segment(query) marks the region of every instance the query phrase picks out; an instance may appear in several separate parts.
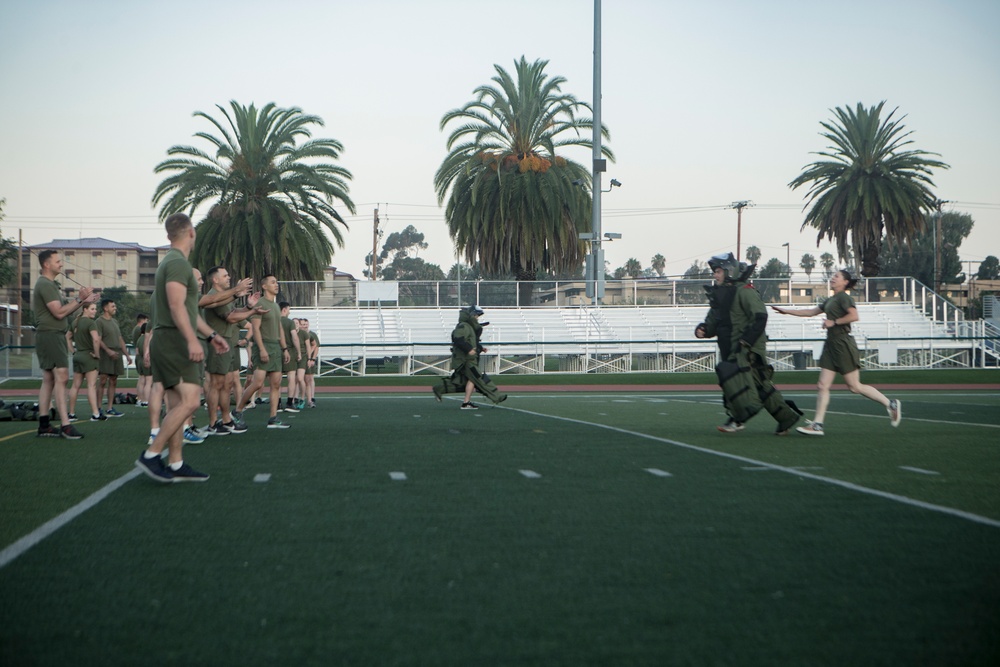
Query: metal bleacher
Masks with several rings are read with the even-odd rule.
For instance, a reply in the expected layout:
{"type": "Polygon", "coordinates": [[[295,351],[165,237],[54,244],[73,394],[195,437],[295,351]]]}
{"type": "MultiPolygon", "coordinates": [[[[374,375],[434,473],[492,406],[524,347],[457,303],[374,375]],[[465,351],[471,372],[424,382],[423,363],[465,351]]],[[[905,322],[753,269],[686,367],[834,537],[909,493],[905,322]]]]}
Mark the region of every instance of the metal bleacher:
{"type": "MultiPolygon", "coordinates": [[[[490,373],[539,373],[555,368],[567,372],[610,372],[711,370],[715,365],[716,342],[694,339],[694,328],[706,315],[705,305],[684,306],[632,306],[548,308],[487,307],[483,344],[490,350],[480,362],[490,373]]],[[[295,309],[292,315],[309,317],[312,329],[320,336],[324,372],[341,371],[363,376],[371,367],[391,364],[403,375],[422,372],[448,373],[450,334],[458,319],[458,308],[401,308],[384,306],[369,308],[295,309]]],[[[868,368],[927,367],[962,363],[958,356],[969,354],[969,343],[953,335],[948,323],[935,321],[912,303],[858,303],[860,320],[852,329],[868,368]]],[[[778,369],[814,367],[825,336],[820,317],[802,318],[770,312],[768,328],[770,358],[778,369]]]]}

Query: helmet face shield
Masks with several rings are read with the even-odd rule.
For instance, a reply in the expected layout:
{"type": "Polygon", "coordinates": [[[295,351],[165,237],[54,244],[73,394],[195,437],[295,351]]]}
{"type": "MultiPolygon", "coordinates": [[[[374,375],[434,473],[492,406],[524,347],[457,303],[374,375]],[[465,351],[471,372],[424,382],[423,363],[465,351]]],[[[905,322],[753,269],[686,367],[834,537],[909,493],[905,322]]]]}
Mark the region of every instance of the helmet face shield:
{"type": "Polygon", "coordinates": [[[709,267],[714,271],[717,269],[722,269],[727,280],[734,280],[741,274],[740,265],[731,252],[730,253],[722,254],[711,257],[708,261],[709,267]]]}

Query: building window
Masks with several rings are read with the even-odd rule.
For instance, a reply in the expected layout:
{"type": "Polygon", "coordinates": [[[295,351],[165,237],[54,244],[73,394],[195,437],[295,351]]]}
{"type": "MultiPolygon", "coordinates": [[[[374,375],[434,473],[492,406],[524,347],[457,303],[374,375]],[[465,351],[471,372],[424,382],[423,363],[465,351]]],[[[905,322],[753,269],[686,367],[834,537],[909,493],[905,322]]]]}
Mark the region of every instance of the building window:
{"type": "Polygon", "coordinates": [[[92,270],[92,276],[94,277],[98,277],[102,276],[102,270],[98,269],[94,269],[96,270],[92,270]]]}
{"type": "Polygon", "coordinates": [[[92,251],[92,258],[102,258],[102,252],[100,251],[92,251]]]}

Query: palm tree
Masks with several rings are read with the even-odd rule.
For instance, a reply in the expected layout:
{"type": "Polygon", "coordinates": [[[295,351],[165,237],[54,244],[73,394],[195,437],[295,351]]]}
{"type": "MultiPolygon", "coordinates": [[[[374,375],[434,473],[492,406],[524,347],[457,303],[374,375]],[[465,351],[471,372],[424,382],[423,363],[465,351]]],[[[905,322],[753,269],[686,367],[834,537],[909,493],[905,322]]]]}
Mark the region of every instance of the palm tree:
{"type": "MultiPolygon", "coordinates": [[[[548,77],[544,71],[548,61],[538,60],[529,64],[523,56],[515,62],[514,77],[497,64],[493,84],[476,87],[474,100],[445,114],[440,123],[441,130],[457,122],[446,141],[449,152],[433,179],[440,205],[447,199],[445,215],[454,244],[470,265],[478,262],[485,276],[497,277],[512,276],[520,281],[534,281],[540,270],[563,271],[580,266],[587,246],[577,234],[588,228],[591,215],[590,171],[582,165],[557,154],[558,148],[593,146],[587,135],[594,125],[591,118],[577,117],[578,110],[590,110],[590,106],[561,91],[564,77],[548,77]]],[[[522,284],[522,302],[528,303],[532,284],[522,284]]],[[[611,151],[603,148],[603,154],[613,158],[611,151]]],[[[602,136],[609,137],[607,129],[602,127],[602,136]]]]}
{"type": "Polygon", "coordinates": [[[662,254],[658,253],[652,257],[651,262],[651,267],[656,273],[658,277],[663,277],[665,269],[666,263],[665,257],[662,254]]]}
{"type": "Polygon", "coordinates": [[[248,108],[231,100],[229,109],[216,105],[225,120],[220,121],[200,111],[193,114],[210,122],[221,136],[200,132],[194,135],[212,145],[211,154],[192,146],[173,146],[166,152],[171,157],[155,167],[155,173],[172,173],[157,186],[152,205],[163,204],[159,212],[161,220],[174,213],[185,211],[192,215],[201,205],[210,205],[208,213],[197,225],[198,238],[191,260],[197,266],[225,265],[234,277],[259,277],[272,272],[282,281],[320,279],[334,252],[333,243],[343,247],[342,230],[348,227],[333,205],[338,200],[353,214],[356,208],[347,193],[351,173],[335,163],[344,147],[334,139],[311,139],[311,125],[324,125],[318,116],[303,114],[299,108],[281,109],[271,102],[259,110],[252,104],[248,108]]]}
{"type": "Polygon", "coordinates": [[[820,263],[824,271],[825,279],[828,280],[832,277],[833,271],[833,267],[835,263],[835,259],[832,254],[828,252],[825,252],[820,255],[820,263]]]}
{"type": "Polygon", "coordinates": [[[811,274],[816,265],[816,260],[814,256],[806,252],[801,258],[799,266],[803,269],[807,276],[807,280],[811,281],[811,274]]]}
{"type": "Polygon", "coordinates": [[[834,144],[818,154],[826,159],[807,165],[804,172],[788,184],[793,189],[809,184],[806,207],[811,206],[801,227],[811,226],[819,230],[817,245],[825,237],[836,242],[841,259],[847,256],[849,234],[865,276],[877,276],[880,269],[878,258],[881,249],[883,232],[894,242],[907,241],[924,228],[926,215],[935,208],[937,200],[929,188],[934,186],[930,176],[932,167],[949,168],[947,164],[927,157],[938,154],[917,150],[903,150],[912,143],[901,119],[894,119],[895,109],[882,121],[883,101],[869,109],[858,103],[856,110],[838,107],[834,110],[835,120],[821,123],[826,132],[820,134],[834,144]]]}
{"type": "Polygon", "coordinates": [[[754,245],[752,245],[746,248],[745,253],[747,260],[750,264],[756,264],[759,260],[761,256],[761,252],[760,248],[754,245]]]}
{"type": "Polygon", "coordinates": [[[625,276],[633,278],[637,278],[641,274],[642,270],[641,263],[635,258],[629,258],[625,263],[623,267],[625,276]]]}

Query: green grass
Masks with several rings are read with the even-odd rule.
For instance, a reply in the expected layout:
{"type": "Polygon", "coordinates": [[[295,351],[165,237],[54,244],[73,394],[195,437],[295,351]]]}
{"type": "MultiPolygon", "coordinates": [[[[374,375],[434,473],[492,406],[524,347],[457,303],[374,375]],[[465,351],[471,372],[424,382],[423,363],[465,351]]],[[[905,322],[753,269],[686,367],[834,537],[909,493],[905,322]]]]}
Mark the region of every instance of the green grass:
{"type": "MultiPolygon", "coordinates": [[[[995,455],[1000,412],[999,392],[903,392],[905,422],[892,430],[880,406],[836,392],[824,438],[773,437],[773,420],[762,414],[734,437],[715,431],[723,415],[716,393],[523,394],[514,393],[502,409],[461,412],[453,400],[439,406],[427,394],[321,397],[320,408],[289,416],[291,431],[264,431],[262,409],[246,413],[252,432],[186,448],[186,461],[213,474],[208,484],[161,486],[144,477],[134,479],[0,571],[0,663],[7,665],[264,664],[812,665],[997,664],[1000,528],[845,488],[807,475],[835,480],[1000,521],[1000,458],[995,455]],[[266,484],[252,481],[258,472],[272,475],[266,484]],[[646,468],[668,471],[671,477],[655,477],[646,468]],[[803,466],[799,475],[773,468],[803,466]],[[938,472],[923,476],[900,465],[938,472]]],[[[16,436],[0,442],[0,549],[128,471],[146,438],[143,412],[130,406],[128,417],[105,424],[81,424],[87,438],[71,443],[16,436]]],[[[0,438],[34,427],[29,423],[0,423],[0,438]]],[[[811,410],[813,394],[802,391],[795,399],[811,410]]]]}

